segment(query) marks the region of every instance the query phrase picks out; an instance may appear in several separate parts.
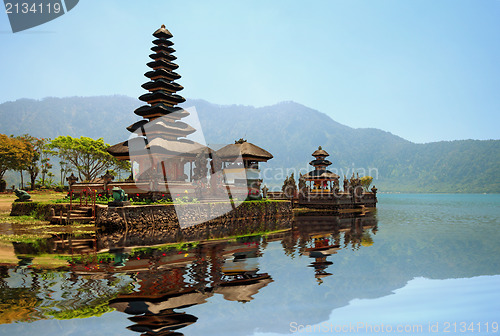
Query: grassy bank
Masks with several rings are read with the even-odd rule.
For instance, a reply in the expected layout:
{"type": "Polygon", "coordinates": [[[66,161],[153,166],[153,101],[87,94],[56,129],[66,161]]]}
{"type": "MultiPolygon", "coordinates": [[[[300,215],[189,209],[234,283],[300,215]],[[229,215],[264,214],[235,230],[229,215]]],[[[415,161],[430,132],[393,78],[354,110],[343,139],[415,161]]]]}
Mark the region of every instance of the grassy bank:
{"type": "MultiPolygon", "coordinates": [[[[31,200],[35,202],[51,202],[60,199],[64,198],[67,194],[64,192],[57,192],[48,190],[46,191],[30,191],[29,193],[31,196],[31,200]]],[[[10,212],[12,203],[17,199],[16,195],[13,193],[2,193],[0,196],[0,214],[10,212]]]]}

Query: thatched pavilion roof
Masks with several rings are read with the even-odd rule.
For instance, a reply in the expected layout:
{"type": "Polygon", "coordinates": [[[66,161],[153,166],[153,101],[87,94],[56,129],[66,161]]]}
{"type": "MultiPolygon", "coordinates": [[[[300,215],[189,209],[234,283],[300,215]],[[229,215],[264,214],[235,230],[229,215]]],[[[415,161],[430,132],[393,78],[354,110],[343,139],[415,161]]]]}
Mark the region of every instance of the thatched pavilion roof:
{"type": "Polygon", "coordinates": [[[234,144],[227,145],[220,149],[216,152],[218,156],[222,159],[227,159],[236,158],[240,156],[244,159],[259,161],[267,161],[273,158],[273,155],[261,148],[255,145],[244,140],[241,139],[234,144]]]}

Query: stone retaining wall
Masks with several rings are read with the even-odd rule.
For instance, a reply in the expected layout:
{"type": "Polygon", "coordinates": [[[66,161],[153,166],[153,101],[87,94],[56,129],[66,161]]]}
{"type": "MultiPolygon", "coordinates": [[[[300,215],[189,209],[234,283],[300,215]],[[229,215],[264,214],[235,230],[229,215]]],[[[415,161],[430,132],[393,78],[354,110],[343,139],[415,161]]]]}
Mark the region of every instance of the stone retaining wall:
{"type": "MultiPolygon", "coordinates": [[[[180,227],[174,205],[129,206],[113,208],[109,207],[101,207],[96,210],[96,224],[103,226],[103,230],[98,232],[99,250],[119,246],[133,246],[175,243],[186,241],[197,241],[286,229],[291,228],[293,219],[292,207],[290,202],[244,202],[235,210],[218,217],[199,224],[180,227]]],[[[200,204],[184,204],[194,213],[203,209],[208,213],[217,210],[217,203],[202,203],[200,204]]]]}
{"type": "Polygon", "coordinates": [[[339,194],[329,193],[322,194],[310,195],[310,197],[300,197],[298,200],[299,207],[302,207],[316,209],[327,209],[336,210],[355,209],[363,207],[376,207],[377,199],[375,193],[363,193],[359,196],[353,196],[352,194],[342,193],[339,194]]]}
{"type": "MultiPolygon", "coordinates": [[[[62,203],[58,204],[51,204],[36,202],[13,202],[10,216],[22,216],[24,215],[29,216],[33,216],[41,220],[45,220],[49,221],[51,219],[52,213],[51,209],[54,209],[55,214],[59,215],[61,211],[66,212],[69,208],[69,204],[62,203]]],[[[77,208],[74,204],[72,208],[77,208]]]]}
{"type": "MultiPolygon", "coordinates": [[[[102,205],[96,205],[96,225],[110,229],[119,229],[128,230],[133,228],[139,230],[143,229],[166,228],[180,229],[174,205],[169,204],[165,205],[136,205],[120,207],[110,207],[102,205]]],[[[191,226],[185,218],[199,219],[205,216],[208,220],[198,225],[207,225],[217,222],[218,224],[240,220],[246,221],[254,219],[260,220],[267,219],[272,219],[280,216],[287,217],[293,216],[291,203],[286,201],[264,202],[244,202],[235,209],[216,218],[215,214],[221,213],[228,207],[227,203],[190,203],[176,206],[183,206],[183,228],[187,234],[191,226]]],[[[50,220],[53,208],[55,215],[69,210],[69,204],[51,204],[35,202],[13,202],[11,216],[31,215],[43,220],[50,220]]],[[[79,206],[73,205],[74,210],[79,206]]]]}
{"type": "Polygon", "coordinates": [[[126,230],[101,230],[97,232],[98,249],[101,250],[120,247],[145,246],[193,241],[203,241],[211,239],[223,238],[288,229],[292,227],[293,216],[281,216],[273,219],[248,219],[224,218],[192,226],[188,228],[181,229],[178,225],[173,224],[163,225],[153,225],[150,227],[133,227],[126,230]]]}
{"type": "MultiPolygon", "coordinates": [[[[181,206],[183,228],[188,228],[191,226],[189,220],[193,219],[193,224],[201,221],[200,219],[207,218],[202,222],[209,223],[212,221],[223,222],[229,220],[259,218],[257,219],[272,218],[279,216],[293,216],[291,202],[245,202],[241,204],[235,209],[220,216],[216,214],[223,213],[228,207],[228,203],[217,202],[211,203],[193,203],[176,205],[178,211],[181,206]]],[[[139,228],[153,228],[157,226],[173,226],[180,228],[176,210],[173,204],[167,205],[147,205],[116,207],[98,207],[96,210],[96,224],[108,228],[122,229],[139,228]]]]}

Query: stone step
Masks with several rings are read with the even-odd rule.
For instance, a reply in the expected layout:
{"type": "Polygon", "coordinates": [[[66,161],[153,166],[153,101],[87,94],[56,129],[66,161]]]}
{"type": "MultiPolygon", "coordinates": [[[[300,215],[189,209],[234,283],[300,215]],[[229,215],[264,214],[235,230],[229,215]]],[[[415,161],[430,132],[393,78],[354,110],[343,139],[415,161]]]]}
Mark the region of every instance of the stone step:
{"type": "MultiPolygon", "coordinates": [[[[90,215],[86,213],[71,213],[69,214],[70,218],[79,217],[90,217],[90,218],[92,217],[90,213],[90,215]]],[[[63,216],[67,216],[67,214],[63,214],[63,216]]]]}
{"type": "MultiPolygon", "coordinates": [[[[92,242],[95,240],[91,239],[71,239],[71,241],[73,244],[78,243],[85,243],[92,242]]],[[[65,240],[61,240],[55,241],[56,244],[60,244],[64,243],[66,244],[70,242],[70,240],[66,239],[65,240]]]]}
{"type": "Polygon", "coordinates": [[[71,216],[70,219],[72,221],[92,221],[93,219],[92,217],[88,216],[71,216]]]}
{"type": "Polygon", "coordinates": [[[75,210],[71,210],[70,213],[79,214],[86,214],[90,212],[89,210],[84,210],[79,209],[75,210]]]}
{"type": "Polygon", "coordinates": [[[73,209],[64,212],[61,217],[60,212],[56,214],[52,211],[53,215],[50,221],[53,224],[67,224],[67,220],[69,215],[69,221],[72,222],[76,221],[84,223],[89,223],[95,220],[92,215],[93,206],[81,206],[75,205],[73,209]]]}
{"type": "MultiPolygon", "coordinates": [[[[90,223],[94,221],[94,218],[90,216],[70,216],[69,221],[71,222],[90,223]]],[[[56,224],[61,223],[66,224],[68,219],[67,215],[63,215],[61,219],[61,216],[54,216],[50,219],[52,224],[56,224]]]]}
{"type": "Polygon", "coordinates": [[[78,206],[78,208],[76,209],[73,210],[85,210],[90,211],[92,210],[92,206],[78,206]]]}
{"type": "Polygon", "coordinates": [[[71,246],[70,247],[74,249],[89,249],[90,247],[89,245],[85,244],[71,244],[71,246]]]}
{"type": "MultiPolygon", "coordinates": [[[[89,247],[72,247],[72,251],[70,251],[74,254],[90,254],[95,252],[95,250],[89,247]]],[[[67,247],[63,250],[59,250],[59,252],[67,253],[69,251],[65,250],[69,247],[67,247]]],[[[53,251],[57,252],[58,251],[57,248],[53,251]]]]}
{"type": "Polygon", "coordinates": [[[88,254],[96,252],[94,250],[90,248],[85,248],[87,249],[79,249],[78,253],[79,252],[81,254],[88,254]]]}

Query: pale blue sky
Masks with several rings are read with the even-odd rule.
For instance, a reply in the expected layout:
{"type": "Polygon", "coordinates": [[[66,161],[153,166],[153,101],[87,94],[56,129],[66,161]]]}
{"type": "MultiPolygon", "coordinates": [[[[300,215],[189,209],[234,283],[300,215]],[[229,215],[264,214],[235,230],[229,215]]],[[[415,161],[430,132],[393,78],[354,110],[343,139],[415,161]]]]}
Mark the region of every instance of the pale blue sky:
{"type": "Polygon", "coordinates": [[[181,95],[191,98],[200,98],[217,104],[271,105],[284,100],[292,100],[330,115],[334,120],[352,127],[373,127],[385,130],[415,142],[463,139],[500,139],[500,0],[454,0],[278,1],[188,1],[152,0],[146,1],[82,0],[75,8],[60,18],[24,32],[12,34],[5,11],[0,13],[1,78],[0,102],[26,97],[32,98],[121,94],[137,97],[145,91],[139,86],[147,80],[143,75],[147,70],[153,31],[163,24],[173,33],[179,73],[183,76],[178,82],[186,88],[181,95]]]}

